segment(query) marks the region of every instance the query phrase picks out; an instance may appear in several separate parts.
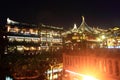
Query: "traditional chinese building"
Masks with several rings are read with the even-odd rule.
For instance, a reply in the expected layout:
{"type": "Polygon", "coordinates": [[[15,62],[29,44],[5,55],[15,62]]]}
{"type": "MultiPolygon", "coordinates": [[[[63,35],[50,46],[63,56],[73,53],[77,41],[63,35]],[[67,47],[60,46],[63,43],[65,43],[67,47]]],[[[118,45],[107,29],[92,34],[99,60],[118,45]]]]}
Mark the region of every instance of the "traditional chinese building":
{"type": "Polygon", "coordinates": [[[38,30],[38,26],[36,25],[31,24],[30,26],[30,24],[22,23],[11,20],[10,20],[8,17],[6,26],[7,30],[7,34],[8,44],[6,48],[7,48],[6,51],[7,49],[7,53],[18,53],[31,54],[35,54],[39,53],[40,49],[40,40],[38,30]]]}
{"type": "Polygon", "coordinates": [[[52,48],[52,51],[56,51],[61,49],[62,47],[62,38],[61,33],[63,32],[63,28],[56,27],[52,26],[48,26],[43,24],[38,25],[32,24],[30,24],[18,22],[11,20],[9,18],[7,19],[6,30],[7,28],[7,33],[8,45],[6,47],[6,52],[4,53],[15,53],[32,54],[37,54],[44,50],[45,51],[50,51],[52,48]]]}
{"type": "Polygon", "coordinates": [[[54,51],[61,50],[62,48],[63,41],[62,38],[63,28],[52,26],[41,24],[39,26],[39,34],[40,32],[39,36],[40,34],[41,48],[42,50],[51,51],[51,50],[54,51]]]}
{"type": "Polygon", "coordinates": [[[63,80],[119,80],[120,78],[120,65],[119,56],[120,56],[119,44],[117,40],[119,40],[119,29],[116,30],[116,31],[112,29],[110,31],[108,30],[101,29],[97,28],[93,28],[87,25],[85,21],[84,17],[82,17],[82,21],[81,25],[77,28],[76,23],[73,28],[73,29],[70,30],[66,32],[66,33],[64,36],[64,44],[63,61],[63,71],[64,75],[63,80]],[[117,34],[116,36],[113,34],[117,34]]]}
{"type": "Polygon", "coordinates": [[[74,47],[85,48],[83,47],[91,48],[100,47],[100,43],[102,43],[102,40],[98,40],[99,36],[99,35],[101,32],[96,29],[91,27],[87,25],[83,16],[82,17],[82,21],[81,25],[77,28],[76,24],[75,23],[73,29],[70,30],[65,32],[63,38],[64,36],[64,42],[66,47],[71,47],[72,50],[73,48],[74,47]],[[83,45],[84,43],[84,47],[83,45]]]}

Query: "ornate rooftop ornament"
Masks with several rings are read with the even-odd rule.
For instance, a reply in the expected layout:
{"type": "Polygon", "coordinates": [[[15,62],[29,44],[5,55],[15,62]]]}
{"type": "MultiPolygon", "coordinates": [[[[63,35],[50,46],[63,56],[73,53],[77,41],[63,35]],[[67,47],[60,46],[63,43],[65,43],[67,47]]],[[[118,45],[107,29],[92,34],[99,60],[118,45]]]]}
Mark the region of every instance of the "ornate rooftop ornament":
{"type": "Polygon", "coordinates": [[[93,29],[89,26],[86,24],[84,16],[82,16],[82,22],[79,28],[78,27],[79,32],[87,32],[92,33],[93,31],[93,29]]]}
{"type": "Polygon", "coordinates": [[[7,24],[18,24],[20,23],[9,19],[8,17],[7,20],[7,24]]]}
{"type": "Polygon", "coordinates": [[[74,24],[74,26],[72,30],[70,31],[74,32],[78,32],[78,30],[76,24],[74,24]]]}
{"type": "Polygon", "coordinates": [[[82,22],[85,22],[85,19],[83,15],[82,18],[82,22]]]}

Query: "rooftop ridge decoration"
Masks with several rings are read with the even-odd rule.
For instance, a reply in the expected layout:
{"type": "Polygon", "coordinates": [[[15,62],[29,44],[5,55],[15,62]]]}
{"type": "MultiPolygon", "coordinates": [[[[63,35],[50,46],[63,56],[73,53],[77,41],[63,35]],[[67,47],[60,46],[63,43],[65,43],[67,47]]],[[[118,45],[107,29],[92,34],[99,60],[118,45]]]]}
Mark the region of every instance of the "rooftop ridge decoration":
{"type": "Polygon", "coordinates": [[[82,32],[88,31],[86,32],[92,33],[93,29],[89,26],[86,24],[84,16],[82,16],[82,22],[78,29],[81,33],[82,32]]]}
{"type": "Polygon", "coordinates": [[[12,20],[9,18],[7,18],[7,24],[12,25],[18,25],[27,26],[31,26],[34,27],[32,26],[36,27],[38,25],[34,24],[31,24],[19,22],[12,20]]]}
{"type": "Polygon", "coordinates": [[[50,28],[63,30],[63,27],[59,27],[51,26],[43,24],[40,25],[45,28],[50,28]]]}
{"type": "Polygon", "coordinates": [[[7,24],[19,24],[19,22],[11,20],[10,18],[7,18],[7,24]]]}
{"type": "Polygon", "coordinates": [[[74,32],[78,32],[78,30],[76,24],[74,24],[74,26],[72,30],[70,31],[74,32]]]}

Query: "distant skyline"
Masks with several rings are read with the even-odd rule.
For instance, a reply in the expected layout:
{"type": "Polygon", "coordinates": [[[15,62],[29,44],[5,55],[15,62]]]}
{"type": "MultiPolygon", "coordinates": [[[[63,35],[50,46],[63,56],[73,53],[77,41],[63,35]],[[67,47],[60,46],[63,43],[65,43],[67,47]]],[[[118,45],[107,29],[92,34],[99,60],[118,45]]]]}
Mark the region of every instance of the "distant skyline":
{"type": "Polygon", "coordinates": [[[6,21],[7,17],[8,17],[13,20],[17,21],[22,22],[33,24],[37,24],[41,23],[45,24],[50,25],[67,28],[69,28],[73,27],[74,23],[76,23],[78,28],[81,23],[81,16],[84,16],[87,24],[92,27],[107,28],[112,28],[116,26],[120,27],[120,4],[119,6],[120,1],[110,0],[111,1],[99,0],[101,1],[93,0],[88,1],[86,0],[79,0],[77,1],[73,0],[69,1],[61,0],[31,0],[33,1],[27,0],[8,0],[10,1],[5,0],[0,2],[0,22],[2,21],[6,21]]]}

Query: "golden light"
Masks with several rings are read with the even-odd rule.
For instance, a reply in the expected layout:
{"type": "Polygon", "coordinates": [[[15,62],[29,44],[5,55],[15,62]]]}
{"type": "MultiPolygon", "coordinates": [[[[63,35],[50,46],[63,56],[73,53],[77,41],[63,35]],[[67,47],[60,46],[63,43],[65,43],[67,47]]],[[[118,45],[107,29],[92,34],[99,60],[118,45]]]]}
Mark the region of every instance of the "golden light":
{"type": "Polygon", "coordinates": [[[8,33],[10,31],[11,27],[9,25],[7,28],[8,33]]]}
{"type": "Polygon", "coordinates": [[[82,77],[82,80],[100,80],[96,78],[95,77],[86,75],[87,74],[82,74],[78,73],[68,70],[65,71],[68,72],[71,74],[82,77]]]}
{"type": "Polygon", "coordinates": [[[24,47],[24,50],[29,50],[29,47],[24,47]]]}
{"type": "Polygon", "coordinates": [[[118,30],[119,28],[118,27],[114,27],[113,30],[118,30]]]}
{"type": "Polygon", "coordinates": [[[104,39],[106,38],[105,35],[102,35],[101,38],[104,39]]]}
{"type": "Polygon", "coordinates": [[[74,40],[78,40],[80,38],[77,36],[73,36],[72,39],[74,40]]]}
{"type": "Polygon", "coordinates": [[[28,30],[31,32],[29,33],[33,33],[33,29],[28,30]]]}
{"type": "Polygon", "coordinates": [[[17,50],[22,51],[23,49],[23,47],[21,46],[17,46],[17,50]]]}
{"type": "Polygon", "coordinates": [[[41,47],[38,47],[38,50],[41,50],[41,47]]]}
{"type": "Polygon", "coordinates": [[[30,47],[30,50],[36,50],[36,48],[34,47],[30,47]]]}
{"type": "Polygon", "coordinates": [[[15,32],[18,32],[20,30],[16,27],[14,28],[15,32]]]}
{"type": "Polygon", "coordinates": [[[91,76],[85,76],[84,75],[83,80],[99,80],[91,76]]]}
{"type": "Polygon", "coordinates": [[[35,32],[36,36],[38,33],[37,29],[35,32]]]}
{"type": "Polygon", "coordinates": [[[97,41],[101,41],[101,39],[99,38],[97,38],[97,41]]]}

